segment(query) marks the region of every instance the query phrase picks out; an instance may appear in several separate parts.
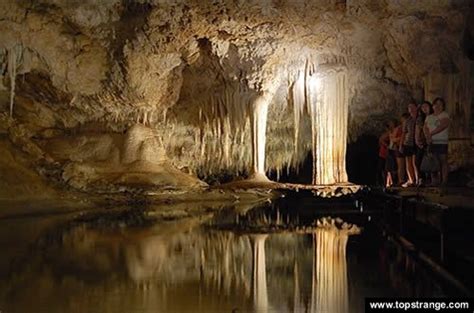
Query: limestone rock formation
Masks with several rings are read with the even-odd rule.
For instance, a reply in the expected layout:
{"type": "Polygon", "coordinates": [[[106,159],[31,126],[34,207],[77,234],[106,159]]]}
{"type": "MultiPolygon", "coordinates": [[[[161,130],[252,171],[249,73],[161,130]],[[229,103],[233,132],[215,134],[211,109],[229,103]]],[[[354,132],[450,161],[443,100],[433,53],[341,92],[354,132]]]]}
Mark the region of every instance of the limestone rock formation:
{"type": "MultiPolygon", "coordinates": [[[[474,23],[473,2],[469,0],[406,1],[402,0],[298,0],[203,1],[197,0],[143,0],[71,1],[45,0],[31,1],[8,0],[0,2],[0,133],[37,163],[44,163],[60,172],[59,181],[84,190],[101,189],[110,191],[109,184],[169,186],[201,186],[197,176],[205,179],[215,175],[250,175],[256,162],[252,149],[252,113],[259,97],[270,93],[266,131],[264,170],[280,171],[301,164],[313,147],[309,109],[297,107],[292,89],[298,75],[310,62],[316,74],[328,69],[342,68],[347,76],[349,139],[356,139],[359,135],[377,133],[386,120],[404,111],[407,99],[414,97],[419,100],[442,96],[447,99],[448,110],[455,120],[453,131],[457,138],[468,138],[474,82],[473,49],[474,23]]],[[[472,150],[464,139],[450,145],[461,152],[455,162],[457,166],[466,165],[472,150]]]]}
{"type": "Polygon", "coordinates": [[[45,147],[46,150],[50,149],[51,155],[60,150],[64,155],[55,157],[72,159],[64,168],[62,177],[64,181],[81,190],[106,192],[123,191],[125,187],[155,187],[169,189],[204,187],[206,184],[172,166],[167,159],[164,151],[157,141],[157,135],[151,128],[138,124],[131,127],[124,135],[94,134],[82,135],[78,138],[67,136],[60,139],[56,138],[53,146],[50,141],[45,147]]]}

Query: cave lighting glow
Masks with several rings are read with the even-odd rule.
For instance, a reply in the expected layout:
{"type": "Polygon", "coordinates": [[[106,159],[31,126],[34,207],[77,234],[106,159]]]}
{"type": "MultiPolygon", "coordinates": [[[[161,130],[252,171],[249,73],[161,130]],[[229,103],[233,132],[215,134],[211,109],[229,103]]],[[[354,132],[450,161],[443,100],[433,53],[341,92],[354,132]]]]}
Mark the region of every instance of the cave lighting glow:
{"type": "Polygon", "coordinates": [[[308,82],[309,88],[312,90],[314,90],[318,93],[322,92],[321,91],[321,79],[317,74],[313,74],[309,76],[308,82]]]}

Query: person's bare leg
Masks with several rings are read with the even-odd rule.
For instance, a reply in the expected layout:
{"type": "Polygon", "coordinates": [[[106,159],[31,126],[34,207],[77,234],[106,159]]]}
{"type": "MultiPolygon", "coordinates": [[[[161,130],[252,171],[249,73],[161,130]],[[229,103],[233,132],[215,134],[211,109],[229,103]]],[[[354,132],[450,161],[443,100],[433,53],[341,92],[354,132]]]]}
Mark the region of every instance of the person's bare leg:
{"type": "Polygon", "coordinates": [[[418,185],[419,183],[419,174],[418,169],[416,165],[416,154],[412,156],[411,157],[411,161],[413,169],[414,179],[414,181],[413,182],[418,185]]]}
{"type": "Polygon", "coordinates": [[[391,172],[389,171],[388,170],[387,174],[385,186],[387,188],[392,186],[393,185],[393,181],[391,172]]]}
{"type": "Polygon", "coordinates": [[[397,168],[398,180],[398,184],[400,185],[404,182],[405,176],[405,162],[404,158],[400,157],[398,157],[396,158],[397,162],[397,168]]]}
{"type": "Polygon", "coordinates": [[[406,171],[408,176],[408,180],[407,183],[410,184],[414,184],[414,169],[413,167],[412,156],[410,156],[405,158],[406,167],[406,171]]]}

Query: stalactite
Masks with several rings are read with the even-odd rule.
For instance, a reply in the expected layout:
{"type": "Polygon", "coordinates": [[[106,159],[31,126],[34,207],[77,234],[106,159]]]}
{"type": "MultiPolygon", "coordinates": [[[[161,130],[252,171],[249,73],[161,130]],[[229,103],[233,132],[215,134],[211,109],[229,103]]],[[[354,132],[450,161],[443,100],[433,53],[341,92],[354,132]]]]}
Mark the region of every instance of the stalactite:
{"type": "Polygon", "coordinates": [[[318,109],[321,105],[320,92],[320,82],[319,78],[313,76],[308,80],[311,83],[307,85],[305,89],[307,93],[307,104],[311,122],[311,132],[312,144],[311,148],[312,154],[312,183],[315,184],[316,182],[316,178],[323,174],[317,172],[317,164],[318,160],[320,160],[317,154],[317,146],[318,148],[317,138],[318,134],[321,134],[327,130],[325,129],[319,128],[319,132],[317,128],[321,124],[320,117],[321,117],[318,113],[318,109]]]}
{"type": "Polygon", "coordinates": [[[296,79],[291,86],[290,90],[291,92],[291,97],[293,106],[294,118],[294,154],[298,153],[298,146],[300,127],[300,123],[301,117],[304,111],[305,103],[305,84],[304,73],[300,71],[296,79]]]}
{"type": "Polygon", "coordinates": [[[9,113],[11,118],[13,116],[13,112],[15,93],[17,70],[21,63],[23,53],[23,49],[22,45],[16,45],[8,49],[8,72],[10,80],[10,109],[9,113]]]}
{"type": "Polygon", "coordinates": [[[155,123],[154,118],[154,116],[155,110],[152,109],[150,113],[149,119],[150,123],[150,126],[154,124],[155,123]]]}
{"type": "Polygon", "coordinates": [[[255,96],[239,84],[235,85],[231,84],[224,84],[225,88],[220,92],[216,92],[199,103],[198,115],[200,123],[198,127],[200,134],[207,134],[199,144],[196,154],[200,154],[201,158],[192,161],[193,163],[192,167],[196,167],[200,168],[200,172],[209,174],[227,169],[237,173],[244,171],[248,171],[251,165],[251,145],[250,126],[247,121],[251,113],[255,96]]]}

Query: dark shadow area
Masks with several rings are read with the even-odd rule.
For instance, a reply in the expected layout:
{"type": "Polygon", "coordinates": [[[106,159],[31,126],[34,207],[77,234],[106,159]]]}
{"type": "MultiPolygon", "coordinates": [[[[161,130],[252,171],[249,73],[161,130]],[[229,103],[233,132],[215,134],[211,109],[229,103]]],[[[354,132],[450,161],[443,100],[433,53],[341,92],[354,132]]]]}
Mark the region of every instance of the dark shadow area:
{"type": "Polygon", "coordinates": [[[354,142],[348,144],[346,156],[346,167],[349,181],[356,184],[369,185],[374,185],[376,181],[378,156],[378,140],[375,136],[369,135],[362,135],[354,142]]]}
{"type": "MultiPolygon", "coordinates": [[[[356,184],[367,185],[374,185],[376,182],[378,155],[378,140],[375,136],[369,135],[362,135],[354,142],[348,144],[346,156],[346,168],[349,181],[356,184]]],[[[311,184],[312,178],[312,155],[310,151],[305,160],[298,169],[292,169],[288,172],[284,171],[280,173],[279,182],[292,183],[311,184]]],[[[277,180],[277,174],[275,170],[267,174],[271,180],[277,180]]]]}
{"type": "Polygon", "coordinates": [[[278,178],[277,171],[272,171],[267,174],[269,179],[280,182],[285,183],[312,184],[312,153],[309,151],[303,163],[297,168],[292,168],[288,171],[284,170],[283,171],[278,178]]]}

